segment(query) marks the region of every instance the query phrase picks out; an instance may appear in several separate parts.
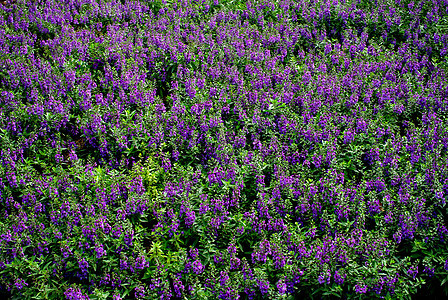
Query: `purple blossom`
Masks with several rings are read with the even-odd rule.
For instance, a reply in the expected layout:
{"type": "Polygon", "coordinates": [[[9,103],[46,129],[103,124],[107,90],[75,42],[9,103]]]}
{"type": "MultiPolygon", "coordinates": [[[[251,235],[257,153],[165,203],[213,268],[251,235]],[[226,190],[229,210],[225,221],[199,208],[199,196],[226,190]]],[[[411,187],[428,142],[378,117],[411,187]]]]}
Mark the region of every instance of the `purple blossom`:
{"type": "Polygon", "coordinates": [[[101,257],[106,255],[106,251],[104,250],[103,245],[96,245],[95,250],[96,254],[96,258],[101,258],[101,257]]]}
{"type": "Polygon", "coordinates": [[[261,294],[263,295],[267,294],[267,293],[269,289],[269,281],[266,280],[262,280],[256,279],[256,281],[258,284],[261,294]]]}
{"type": "MultiPolygon", "coordinates": [[[[62,261],[51,267],[57,277],[73,258],[76,266],[73,276],[91,291],[95,285],[116,289],[140,280],[136,277],[150,264],[141,252],[142,235],[133,231],[135,215],[149,214],[157,222],[152,234],[168,239],[182,232],[182,215],[190,236],[205,224],[204,234],[220,235],[231,226],[236,237],[260,236],[249,261],[237,257],[237,248],[232,242],[213,255],[213,263],[226,269],[216,278],[208,278],[206,287],[212,298],[233,299],[244,289],[250,300],[260,290],[264,297],[270,297],[269,283],[255,271],[259,265],[272,262],[274,269],[292,268],[292,274],[276,282],[279,294],[294,293],[300,282],[313,278],[320,284],[353,284],[343,267],[352,259],[369,260],[394,255],[394,247],[386,247],[391,243],[402,244],[418,237],[441,248],[448,237],[448,230],[436,208],[444,205],[448,191],[446,171],[446,120],[442,118],[447,106],[446,75],[442,67],[446,62],[447,34],[436,33],[430,24],[439,22],[447,9],[437,1],[427,13],[416,0],[403,8],[410,18],[403,18],[398,1],[385,9],[374,5],[372,11],[340,4],[333,15],[336,2],[317,7],[312,3],[247,3],[240,11],[220,11],[206,19],[211,3],[195,6],[183,1],[169,6],[163,7],[156,16],[146,2],[103,3],[65,8],[61,5],[23,9],[21,1],[4,5],[0,28],[8,34],[0,42],[3,56],[0,101],[0,134],[7,146],[0,149],[0,198],[5,206],[2,212],[8,230],[0,235],[4,256],[0,268],[30,251],[39,259],[59,248],[62,261]],[[155,199],[146,198],[147,181],[131,172],[139,151],[158,154],[156,164],[166,189],[155,199]],[[363,146],[364,177],[348,178],[335,174],[334,166],[349,144],[356,142],[363,146]],[[108,248],[119,254],[119,273],[103,274],[87,284],[90,259],[104,260],[108,248]],[[317,21],[327,22],[330,15],[343,22],[359,19],[359,24],[384,22],[385,27],[371,36],[360,28],[330,26],[328,33],[317,21]],[[373,217],[392,230],[392,237],[370,241],[364,230],[375,235],[371,222],[373,217]],[[315,255],[322,268],[317,274],[295,270],[298,262],[306,265],[315,255]],[[50,158],[45,167],[29,162],[42,149],[50,158]],[[304,240],[298,242],[287,219],[300,224],[304,240]],[[244,287],[233,286],[233,273],[243,272],[244,287]],[[406,28],[403,42],[390,34],[397,26],[406,28]],[[355,223],[342,232],[332,221],[355,223]],[[244,227],[232,214],[244,208],[244,227]],[[265,18],[265,10],[280,12],[273,20],[265,18]],[[334,274],[323,265],[336,259],[334,274]],[[312,244],[326,235],[322,248],[312,244]],[[95,45],[107,48],[102,54],[91,48],[95,45]],[[54,166],[63,173],[48,175],[54,166]],[[282,245],[270,235],[278,232],[282,245]],[[271,106],[269,98],[285,105],[271,106]],[[295,173],[303,171],[307,175],[297,179],[295,173]],[[104,171],[95,178],[95,167],[104,171]],[[287,20],[306,24],[292,26],[287,20]],[[188,167],[181,164],[189,156],[188,167]],[[297,56],[294,63],[286,57],[297,56]],[[93,155],[86,160],[86,151],[93,155]]],[[[198,249],[190,249],[183,272],[176,275],[166,266],[159,266],[148,290],[138,285],[134,297],[170,298],[169,279],[173,279],[173,293],[178,298],[194,296],[198,287],[191,285],[209,271],[201,262],[198,249]]],[[[376,279],[357,283],[356,293],[376,292],[380,297],[417,278],[419,269],[415,266],[376,279]]],[[[64,292],[66,299],[85,299],[80,286],[72,286],[64,292]]],[[[21,290],[27,285],[25,280],[13,276],[7,288],[21,290]]],[[[440,278],[440,270],[428,266],[419,273],[440,278]]]]}
{"type": "Polygon", "coordinates": [[[123,299],[120,294],[114,294],[112,297],[113,300],[122,300],[123,299]]]}
{"type": "Polygon", "coordinates": [[[280,295],[281,294],[282,295],[286,293],[287,289],[287,288],[286,284],[284,280],[280,279],[277,283],[277,287],[280,295]]]}
{"type": "Polygon", "coordinates": [[[14,281],[14,284],[17,289],[20,290],[25,286],[28,286],[28,283],[24,282],[26,281],[20,278],[18,278],[18,279],[14,281]]]}
{"type": "Polygon", "coordinates": [[[67,300],[88,300],[89,298],[87,295],[83,294],[79,287],[69,287],[64,293],[65,296],[67,300]]]}
{"type": "Polygon", "coordinates": [[[185,223],[187,227],[190,227],[194,222],[196,218],[195,213],[194,211],[187,211],[186,214],[185,223]]]}
{"type": "Polygon", "coordinates": [[[366,287],[365,283],[357,283],[354,287],[355,292],[359,294],[363,294],[367,293],[367,285],[366,287]]]}
{"type": "Polygon", "coordinates": [[[435,268],[432,268],[428,266],[425,266],[423,270],[423,273],[426,273],[429,277],[433,277],[435,272],[435,268]]]}
{"type": "Polygon", "coordinates": [[[143,299],[145,296],[145,287],[143,286],[137,286],[135,289],[135,290],[134,294],[136,299],[143,299]]]}
{"type": "Polygon", "coordinates": [[[199,274],[200,274],[204,271],[204,267],[199,260],[195,260],[192,264],[192,266],[194,273],[199,274]]]}
{"type": "Polygon", "coordinates": [[[417,266],[412,266],[408,269],[407,274],[413,278],[414,279],[415,279],[418,273],[418,266],[416,265],[417,266]]]}
{"type": "Polygon", "coordinates": [[[221,287],[225,287],[227,284],[227,282],[229,279],[228,273],[224,271],[221,271],[220,273],[220,277],[219,282],[221,286],[221,287]]]}
{"type": "Polygon", "coordinates": [[[346,277],[346,274],[344,274],[343,278],[340,273],[338,272],[340,271],[335,271],[334,276],[334,282],[339,285],[342,285],[343,284],[346,277]]]}
{"type": "Polygon", "coordinates": [[[176,295],[176,297],[181,298],[183,291],[184,293],[185,287],[181,281],[182,275],[179,273],[174,279],[173,283],[174,289],[174,291],[176,295]]]}

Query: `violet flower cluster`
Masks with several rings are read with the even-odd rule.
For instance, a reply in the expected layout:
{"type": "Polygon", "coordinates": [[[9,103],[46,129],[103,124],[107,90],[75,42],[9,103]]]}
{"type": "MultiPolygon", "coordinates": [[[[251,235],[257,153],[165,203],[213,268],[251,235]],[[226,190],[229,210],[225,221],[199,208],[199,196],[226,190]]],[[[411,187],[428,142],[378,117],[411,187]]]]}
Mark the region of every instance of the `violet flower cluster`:
{"type": "Polygon", "coordinates": [[[430,291],[440,298],[447,294],[448,256],[448,78],[448,2],[441,0],[405,1],[375,1],[327,0],[322,1],[132,0],[113,1],[81,0],[5,0],[0,7],[0,296],[47,299],[271,299],[333,295],[345,298],[401,298],[430,291]]]}

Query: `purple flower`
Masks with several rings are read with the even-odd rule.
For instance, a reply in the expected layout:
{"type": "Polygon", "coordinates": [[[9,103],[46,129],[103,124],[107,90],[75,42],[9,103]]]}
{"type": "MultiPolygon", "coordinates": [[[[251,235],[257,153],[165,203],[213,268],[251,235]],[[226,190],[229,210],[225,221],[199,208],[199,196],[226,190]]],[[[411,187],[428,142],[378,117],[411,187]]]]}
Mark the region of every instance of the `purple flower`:
{"type": "Polygon", "coordinates": [[[196,218],[195,213],[194,211],[187,211],[186,214],[185,223],[187,227],[190,227],[194,222],[196,218]]]}
{"type": "Polygon", "coordinates": [[[70,287],[64,292],[64,296],[65,294],[67,300],[88,300],[89,298],[88,296],[83,294],[81,290],[77,287],[74,288],[70,287]]]}
{"type": "Polygon", "coordinates": [[[16,280],[15,281],[15,287],[19,290],[21,290],[24,286],[28,286],[28,285],[23,279],[19,278],[16,280]]]}
{"type": "Polygon", "coordinates": [[[334,276],[334,280],[336,284],[341,285],[343,284],[344,280],[346,277],[345,273],[343,278],[340,273],[337,271],[335,271],[334,276]]]}
{"type": "Polygon", "coordinates": [[[269,281],[265,280],[267,281],[261,281],[263,280],[256,279],[257,282],[259,286],[261,294],[264,296],[268,291],[269,289],[269,281]]]}
{"type": "Polygon", "coordinates": [[[316,154],[312,157],[313,163],[314,164],[316,168],[320,168],[321,166],[322,161],[322,157],[321,155],[317,156],[316,154]]]}
{"type": "Polygon", "coordinates": [[[179,152],[176,150],[174,150],[172,155],[174,160],[177,161],[179,157],[179,152]]]}
{"type": "Polygon", "coordinates": [[[99,244],[101,245],[96,245],[95,249],[96,255],[96,256],[98,259],[105,255],[106,255],[106,251],[104,250],[103,245],[99,244]]]}
{"type": "Polygon", "coordinates": [[[227,248],[229,254],[235,254],[237,251],[236,246],[232,244],[227,248]]]}
{"type": "Polygon", "coordinates": [[[204,268],[204,267],[199,260],[195,260],[192,264],[193,271],[197,274],[199,274],[203,272],[204,268]]]}
{"type": "Polygon", "coordinates": [[[181,279],[182,275],[180,273],[174,278],[173,287],[174,285],[174,290],[176,294],[176,297],[181,298],[182,294],[182,293],[185,289],[185,287],[182,283],[181,279]]]}
{"type": "Polygon", "coordinates": [[[285,281],[282,279],[280,279],[277,283],[277,287],[279,291],[279,295],[280,294],[282,295],[286,293],[286,289],[287,289],[285,281]]]}
{"type": "Polygon", "coordinates": [[[189,251],[189,253],[192,259],[196,259],[198,255],[198,249],[196,248],[191,248],[189,251]]]}
{"type": "Polygon", "coordinates": [[[415,279],[418,273],[418,266],[411,266],[409,270],[407,272],[408,275],[410,276],[414,279],[415,279]]]}
{"type": "Polygon", "coordinates": [[[433,277],[434,275],[435,268],[432,268],[428,266],[425,266],[423,272],[424,273],[426,273],[429,277],[433,277]]]}
{"type": "Polygon", "coordinates": [[[225,287],[227,283],[228,279],[229,281],[229,277],[227,273],[228,272],[222,271],[220,273],[220,285],[223,287],[225,287]]]}
{"type": "Polygon", "coordinates": [[[331,278],[331,274],[330,269],[329,271],[328,269],[326,273],[322,273],[318,276],[318,280],[319,284],[330,284],[331,278]]]}
{"type": "Polygon", "coordinates": [[[99,284],[100,286],[104,286],[108,284],[109,282],[110,284],[110,274],[107,274],[101,278],[99,284]]]}
{"type": "Polygon", "coordinates": [[[384,217],[384,219],[387,225],[388,224],[389,224],[393,222],[393,216],[392,212],[388,212],[384,217]]]}
{"type": "Polygon", "coordinates": [[[119,295],[115,294],[114,293],[112,300],[121,300],[124,298],[120,298],[122,297],[118,294],[119,295]]]}
{"type": "Polygon", "coordinates": [[[134,232],[132,229],[129,233],[125,234],[125,235],[124,239],[125,245],[130,246],[132,246],[134,237],[134,232]]]}
{"type": "Polygon", "coordinates": [[[120,258],[120,270],[124,270],[128,269],[128,264],[126,260],[121,260],[120,258]]]}
{"type": "Polygon", "coordinates": [[[446,47],[444,47],[440,52],[440,54],[442,57],[446,55],[448,52],[448,48],[446,47]]]}
{"type": "Polygon", "coordinates": [[[354,141],[354,133],[355,135],[354,131],[350,129],[351,130],[347,130],[344,134],[344,138],[343,143],[346,144],[350,143],[354,141]]]}
{"type": "Polygon", "coordinates": [[[145,297],[145,290],[144,286],[139,286],[135,288],[135,292],[134,294],[137,299],[141,299],[145,297]]]}
{"type": "Polygon", "coordinates": [[[231,269],[232,270],[238,269],[240,265],[240,261],[241,262],[239,258],[235,257],[231,257],[230,259],[231,269]]]}
{"type": "Polygon", "coordinates": [[[354,287],[355,292],[361,294],[365,294],[367,291],[367,286],[363,283],[358,283],[360,284],[356,284],[354,287]]]}
{"type": "Polygon", "coordinates": [[[236,230],[238,234],[240,234],[244,233],[244,226],[242,226],[236,229],[236,230]]]}
{"type": "Polygon", "coordinates": [[[81,269],[81,272],[87,274],[89,265],[87,261],[83,258],[82,257],[81,261],[78,261],[79,268],[81,269]]]}
{"type": "Polygon", "coordinates": [[[396,242],[397,244],[401,243],[402,237],[402,233],[399,231],[397,232],[394,234],[393,233],[393,238],[396,242]]]}
{"type": "Polygon", "coordinates": [[[142,270],[146,267],[149,267],[149,263],[142,254],[140,256],[136,258],[135,263],[135,268],[138,270],[142,270]]]}

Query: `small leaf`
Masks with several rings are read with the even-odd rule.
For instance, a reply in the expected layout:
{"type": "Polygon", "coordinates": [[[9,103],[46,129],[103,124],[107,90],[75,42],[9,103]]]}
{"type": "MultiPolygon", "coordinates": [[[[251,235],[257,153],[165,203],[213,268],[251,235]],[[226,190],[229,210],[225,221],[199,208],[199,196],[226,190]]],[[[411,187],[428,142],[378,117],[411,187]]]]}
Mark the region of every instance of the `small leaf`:
{"type": "Polygon", "coordinates": [[[447,281],[448,283],[448,276],[441,282],[441,286],[443,286],[447,281]]]}

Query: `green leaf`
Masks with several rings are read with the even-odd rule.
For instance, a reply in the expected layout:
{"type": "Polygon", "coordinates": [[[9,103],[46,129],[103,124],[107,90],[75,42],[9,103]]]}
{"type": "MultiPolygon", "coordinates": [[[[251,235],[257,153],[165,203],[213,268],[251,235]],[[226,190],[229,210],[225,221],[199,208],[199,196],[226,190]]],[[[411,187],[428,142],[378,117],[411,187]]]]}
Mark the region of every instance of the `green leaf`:
{"type": "Polygon", "coordinates": [[[448,274],[447,277],[442,280],[441,285],[442,286],[444,286],[447,281],[448,283],[448,274]]]}

